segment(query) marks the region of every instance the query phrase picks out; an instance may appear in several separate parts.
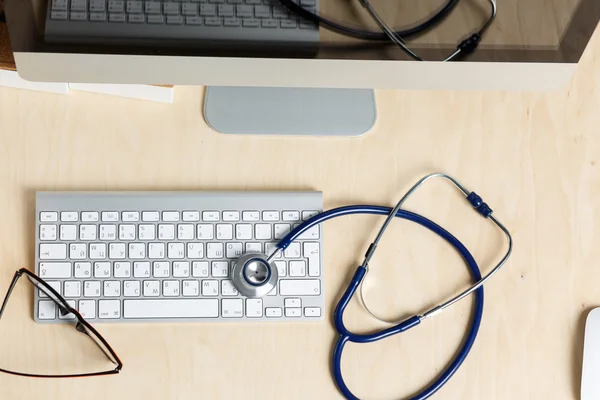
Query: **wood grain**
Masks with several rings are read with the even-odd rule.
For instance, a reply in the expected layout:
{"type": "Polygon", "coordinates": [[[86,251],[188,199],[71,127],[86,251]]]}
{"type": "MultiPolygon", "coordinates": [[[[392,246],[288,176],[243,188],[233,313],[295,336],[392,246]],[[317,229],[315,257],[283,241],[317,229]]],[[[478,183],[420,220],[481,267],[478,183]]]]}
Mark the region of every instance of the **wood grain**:
{"type": "MultiPolygon", "coordinates": [[[[506,268],[485,287],[486,303],[480,334],[466,363],[436,398],[503,400],[521,399],[578,399],[585,314],[600,303],[600,165],[600,37],[596,34],[569,88],[551,93],[530,93],[378,91],[379,119],[373,131],[361,138],[300,138],[227,136],[211,131],[201,117],[201,88],[178,86],[173,106],[78,92],[63,96],[1,88],[0,95],[0,291],[4,291],[17,268],[33,266],[34,191],[39,190],[219,189],[323,190],[326,208],[358,202],[392,204],[419,176],[437,169],[453,174],[484,197],[514,235],[515,251],[506,268]],[[268,157],[245,158],[249,152],[266,153],[268,157]]],[[[151,324],[97,325],[126,364],[120,376],[73,380],[30,380],[0,374],[0,399],[108,399],[131,398],[162,399],[339,399],[329,372],[329,358],[335,332],[329,319],[315,324],[151,324]]],[[[403,336],[368,345],[349,345],[342,367],[350,387],[362,398],[398,398],[414,392],[435,375],[452,355],[463,336],[470,309],[469,299],[403,336]]],[[[382,245],[369,278],[368,297],[370,305],[387,316],[403,316],[440,301],[469,282],[464,266],[446,244],[408,223],[396,223],[382,245]]],[[[80,343],[64,343],[70,338],[62,327],[34,325],[31,316],[31,291],[20,285],[0,329],[0,363],[36,367],[59,365],[82,369],[95,359],[80,343]]],[[[435,219],[463,240],[486,271],[501,253],[502,237],[472,211],[447,186],[432,183],[407,205],[435,219]]],[[[377,227],[378,217],[355,217],[328,223],[325,227],[325,291],[328,316],[377,227]]],[[[355,302],[345,318],[351,328],[364,332],[377,326],[355,302]]]]}

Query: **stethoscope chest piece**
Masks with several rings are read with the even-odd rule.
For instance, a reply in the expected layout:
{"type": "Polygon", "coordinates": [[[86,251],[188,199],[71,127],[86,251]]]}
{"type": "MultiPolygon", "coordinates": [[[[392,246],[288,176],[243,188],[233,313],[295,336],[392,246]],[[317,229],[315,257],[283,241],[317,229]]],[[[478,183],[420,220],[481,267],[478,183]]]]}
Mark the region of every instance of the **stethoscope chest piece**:
{"type": "Polygon", "coordinates": [[[266,255],[259,253],[247,253],[240,257],[235,263],[231,271],[231,277],[233,284],[240,293],[244,296],[253,298],[265,296],[273,290],[277,284],[278,278],[278,269],[270,263],[266,255]]]}

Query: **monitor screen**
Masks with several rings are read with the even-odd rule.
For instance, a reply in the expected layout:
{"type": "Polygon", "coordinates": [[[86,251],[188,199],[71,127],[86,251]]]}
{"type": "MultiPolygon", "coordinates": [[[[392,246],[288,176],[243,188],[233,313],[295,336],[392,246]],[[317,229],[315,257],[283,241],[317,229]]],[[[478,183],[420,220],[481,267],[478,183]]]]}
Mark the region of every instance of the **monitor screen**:
{"type": "MultiPolygon", "coordinates": [[[[86,3],[85,23],[97,27],[108,24],[113,0],[51,0],[4,0],[12,43],[15,52],[40,52],[203,56],[230,57],[279,57],[348,60],[410,60],[417,56],[425,60],[436,61],[444,60],[456,52],[458,45],[469,46],[465,40],[480,32],[477,49],[465,52],[455,59],[471,61],[575,63],[579,60],[600,18],[600,3],[596,0],[499,0],[451,0],[159,0],[161,17],[170,18],[170,12],[181,20],[181,26],[169,25],[165,19],[154,37],[120,30],[121,25],[114,21],[115,31],[121,32],[121,39],[114,33],[103,38],[101,33],[90,39],[89,33],[63,30],[58,38],[52,35],[56,23],[63,23],[75,17],[74,2],[86,3]],[[215,23],[221,29],[247,29],[251,36],[258,30],[274,39],[267,41],[230,40],[218,33],[209,38],[182,38],[169,34],[170,29],[190,28],[195,20],[201,29],[215,23]],[[104,3],[107,22],[91,22],[91,1],[104,3]],[[62,1],[66,3],[67,14],[56,13],[57,21],[52,20],[49,13],[62,1]],[[381,23],[402,35],[385,33],[381,23]],[[316,14],[322,20],[317,28],[313,23],[316,18],[306,13],[316,14]],[[391,36],[404,43],[410,52],[404,51],[391,36]],[[266,19],[272,20],[275,28],[268,32],[266,19]],[[298,36],[302,39],[280,40],[276,38],[298,36]],[[268,18],[258,13],[268,9],[268,18]]],[[[150,27],[150,14],[146,13],[149,0],[123,0],[122,14],[128,19],[134,3],[142,3],[141,12],[144,28],[150,27]]],[[[126,19],[123,24],[134,30],[134,26],[126,19]]]]}

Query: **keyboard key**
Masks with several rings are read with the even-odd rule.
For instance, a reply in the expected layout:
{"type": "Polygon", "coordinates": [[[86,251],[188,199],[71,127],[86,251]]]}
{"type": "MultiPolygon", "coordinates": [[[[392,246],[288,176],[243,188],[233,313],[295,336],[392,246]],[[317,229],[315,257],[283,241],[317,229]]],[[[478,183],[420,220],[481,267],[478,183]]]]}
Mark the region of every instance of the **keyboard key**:
{"type": "Polygon", "coordinates": [[[146,278],[150,277],[150,263],[148,262],[134,262],[134,275],[132,275],[136,278],[146,278]]]}
{"type": "Polygon", "coordinates": [[[121,13],[125,11],[125,4],[124,0],[109,0],[108,3],[108,11],[112,13],[121,13]]]}
{"type": "Polygon", "coordinates": [[[178,232],[177,236],[178,240],[193,240],[195,237],[195,228],[193,224],[179,224],[177,228],[177,232],[178,232]]]}
{"type": "Polygon", "coordinates": [[[300,298],[286,298],[284,301],[284,306],[287,308],[301,308],[302,306],[302,302],[300,298]]]}
{"type": "Polygon", "coordinates": [[[84,297],[100,297],[101,285],[102,284],[98,281],[88,281],[84,282],[84,297]]]}
{"type": "Polygon", "coordinates": [[[254,6],[254,11],[255,17],[260,18],[270,18],[271,14],[269,6],[261,5],[256,5],[258,6],[254,6]]]}
{"type": "Polygon", "coordinates": [[[216,278],[219,277],[228,277],[229,273],[229,263],[226,261],[216,261],[212,262],[212,270],[211,275],[216,278]]]}
{"type": "Polygon", "coordinates": [[[280,27],[286,29],[293,29],[297,27],[297,22],[294,20],[282,20],[280,23],[280,27]]]}
{"type": "Polygon", "coordinates": [[[61,221],[64,222],[77,222],[79,218],[78,217],[78,213],[76,212],[61,212],[61,221]]]}
{"type": "Polygon", "coordinates": [[[302,219],[306,221],[307,220],[320,213],[320,211],[303,211],[302,214],[302,219]]]}
{"type": "Polygon", "coordinates": [[[227,243],[226,248],[226,257],[228,258],[232,258],[236,259],[240,257],[242,255],[243,251],[243,247],[242,243],[227,243]]]}
{"type": "Polygon", "coordinates": [[[131,0],[127,1],[127,12],[130,14],[141,14],[143,11],[143,2],[139,0],[131,0]]]}
{"type": "Polygon", "coordinates": [[[319,231],[320,227],[317,224],[301,234],[298,238],[298,239],[303,240],[315,240],[319,239],[320,234],[319,231]]]}
{"type": "Polygon", "coordinates": [[[222,309],[222,317],[227,318],[241,318],[243,315],[242,306],[243,308],[243,303],[242,299],[221,299],[222,309]]]}
{"type": "Polygon", "coordinates": [[[97,222],[99,219],[99,213],[97,212],[91,212],[87,211],[89,212],[82,212],[81,215],[81,221],[84,222],[97,222]]]}
{"type": "Polygon", "coordinates": [[[81,282],[77,281],[66,281],[64,284],[64,291],[63,296],[67,298],[77,298],[81,296],[81,282]]]}
{"type": "Polygon", "coordinates": [[[126,257],[126,245],[123,243],[111,243],[109,246],[109,258],[112,259],[125,259],[126,257]]]}
{"type": "Polygon", "coordinates": [[[197,239],[206,240],[212,240],[214,237],[214,230],[213,225],[207,224],[198,224],[197,227],[197,239]]]}
{"type": "Polygon", "coordinates": [[[128,21],[131,23],[144,23],[145,21],[146,20],[144,15],[140,14],[130,14],[128,17],[128,21]]]}
{"type": "Polygon", "coordinates": [[[145,10],[146,14],[161,14],[161,3],[158,1],[146,1],[145,4],[145,10]]]}
{"type": "Polygon", "coordinates": [[[242,218],[244,221],[255,222],[260,220],[260,213],[257,211],[244,211],[242,214],[242,218]]]}
{"type": "Polygon", "coordinates": [[[301,20],[299,23],[299,28],[302,29],[318,29],[318,28],[317,24],[311,21],[309,21],[301,20]]]}
{"type": "Polygon", "coordinates": [[[85,225],[83,224],[79,226],[79,240],[86,241],[93,241],[97,239],[97,230],[96,225],[85,225]]]}
{"type": "MultiPolygon", "coordinates": [[[[269,256],[275,252],[277,248],[277,243],[272,243],[272,242],[270,243],[265,243],[265,254],[267,254],[269,256]]],[[[280,254],[276,256],[277,259],[281,258],[281,254],[280,254]]]]}
{"type": "Polygon", "coordinates": [[[82,11],[72,11],[70,14],[70,19],[74,21],[86,21],[87,19],[87,13],[82,11]]]}
{"type": "Polygon", "coordinates": [[[125,211],[127,212],[122,212],[122,216],[121,217],[123,222],[135,222],[139,221],[140,217],[140,213],[136,211],[125,211]]]}
{"type": "Polygon", "coordinates": [[[218,296],[219,292],[219,281],[215,280],[203,280],[202,283],[202,295],[205,296],[218,296]]]}
{"type": "Polygon", "coordinates": [[[43,222],[56,222],[58,219],[58,213],[56,212],[41,212],[40,215],[40,221],[43,222]]]}
{"type": "Polygon", "coordinates": [[[44,243],[40,245],[39,258],[42,260],[63,260],[67,258],[67,248],[66,244],[60,243],[56,243],[48,244],[44,243]]]}
{"type": "Polygon", "coordinates": [[[100,229],[99,238],[101,240],[107,241],[111,241],[116,239],[116,225],[106,225],[102,224],[104,225],[100,225],[100,229]]]}
{"type": "Polygon", "coordinates": [[[238,292],[233,283],[231,280],[222,280],[221,283],[221,295],[226,296],[237,296],[238,292]]]}
{"type": "Polygon", "coordinates": [[[302,277],[306,276],[306,263],[303,261],[290,261],[289,264],[289,276],[292,277],[302,277]]]}
{"type": "Polygon", "coordinates": [[[217,240],[229,240],[233,239],[233,225],[229,224],[217,224],[217,230],[216,228],[217,233],[216,236],[217,240]]]}
{"type": "Polygon", "coordinates": [[[41,320],[49,320],[56,319],[56,305],[54,301],[48,300],[43,300],[38,302],[38,318],[41,320]]]}
{"type": "Polygon", "coordinates": [[[129,262],[115,262],[114,265],[114,277],[117,278],[129,278],[131,275],[131,263],[129,262]]]}
{"type": "Polygon", "coordinates": [[[277,28],[277,21],[265,20],[264,19],[261,23],[261,26],[264,28],[277,28]]]}
{"type": "Polygon", "coordinates": [[[200,219],[200,213],[197,211],[184,211],[182,216],[182,220],[186,222],[192,222],[199,221],[200,219]]]}
{"type": "Polygon", "coordinates": [[[166,2],[163,4],[163,8],[164,14],[169,15],[178,15],[179,13],[179,4],[177,3],[170,3],[166,2]]]}
{"type": "Polygon", "coordinates": [[[263,316],[263,300],[258,298],[259,299],[246,299],[246,316],[250,318],[259,318],[263,316]]]}
{"type": "Polygon", "coordinates": [[[223,19],[224,26],[228,26],[233,27],[242,25],[241,24],[241,20],[237,18],[224,18],[224,21],[223,19]]]}
{"type": "Polygon", "coordinates": [[[206,250],[207,254],[206,258],[223,258],[224,254],[223,253],[223,243],[207,243],[206,246],[206,250]]]}
{"type": "MultiPolygon", "coordinates": [[[[234,6],[227,4],[222,4],[218,6],[218,15],[224,17],[233,17],[234,15],[234,6]]],[[[225,219],[227,215],[229,217],[231,212],[223,212],[223,220],[226,221],[237,221],[239,218],[239,212],[236,212],[238,216],[237,219],[225,219]]]]}
{"type": "Polygon", "coordinates": [[[96,301],[94,300],[80,300],[78,310],[84,319],[95,319],[96,317],[96,301]]]}
{"type": "Polygon", "coordinates": [[[83,243],[72,243],[69,247],[69,258],[72,259],[83,259],[87,258],[87,245],[83,243]]]}
{"type": "Polygon", "coordinates": [[[198,13],[198,5],[193,3],[185,3],[187,4],[182,4],[182,14],[188,16],[196,16],[198,13]]]}
{"type": "Polygon", "coordinates": [[[286,296],[301,296],[320,295],[320,281],[317,279],[297,279],[291,280],[285,279],[287,280],[279,280],[279,291],[281,295],[286,296]]]}
{"type": "MultiPolygon", "coordinates": [[[[64,316],[60,313],[59,314],[59,319],[64,320],[71,320],[75,319],[75,315],[71,313],[68,314],[64,316]]],[[[67,300],[67,304],[71,307],[76,309],[76,301],[74,300],[67,300]]]]}
{"type": "MultiPolygon", "coordinates": [[[[238,211],[224,211],[223,214],[223,221],[229,222],[238,221],[240,220],[240,212],[238,211]]],[[[219,7],[219,13],[221,13],[222,7],[230,7],[231,11],[231,15],[233,15],[233,6],[221,5],[219,7]]]]}
{"type": "Polygon", "coordinates": [[[100,319],[119,319],[121,316],[121,309],[119,300],[100,300],[98,303],[98,314],[100,319]]]}
{"type": "Polygon", "coordinates": [[[155,240],[155,236],[156,234],[155,229],[155,225],[145,224],[142,224],[138,225],[138,236],[139,240],[155,240]]]}
{"type": "Polygon", "coordinates": [[[164,17],[161,15],[148,15],[147,18],[147,22],[150,24],[164,24],[164,17]]]}
{"type": "Polygon", "coordinates": [[[236,239],[239,240],[248,240],[252,239],[252,225],[250,224],[237,224],[236,227],[236,239]]]}
{"type": "Polygon", "coordinates": [[[91,243],[90,245],[89,254],[89,258],[92,259],[105,259],[106,257],[106,244],[104,243],[91,243]]]}
{"type": "Polygon", "coordinates": [[[60,240],[65,241],[72,241],[77,240],[77,226],[75,225],[61,225],[60,228],[60,240]]]}
{"type": "Polygon", "coordinates": [[[292,242],[284,252],[284,256],[287,258],[297,258],[301,257],[301,250],[300,243],[296,242],[292,242]]]}
{"type": "Polygon", "coordinates": [[[192,264],[192,276],[195,277],[199,278],[204,277],[208,277],[209,275],[209,263],[205,261],[194,261],[192,264]]]}
{"type": "Polygon", "coordinates": [[[185,261],[181,261],[183,262],[173,262],[173,277],[176,278],[186,278],[190,276],[190,266],[189,262],[185,261]]]}
{"type": "Polygon", "coordinates": [[[260,20],[254,19],[243,19],[243,21],[242,23],[244,27],[259,27],[260,25],[260,20]]]}
{"type": "Polygon", "coordinates": [[[265,313],[266,317],[273,318],[278,318],[282,317],[282,310],[281,308],[273,307],[268,307],[265,309],[265,313]]]}
{"type": "Polygon", "coordinates": [[[68,0],[52,0],[51,4],[51,8],[52,10],[63,11],[67,11],[68,7],[68,0]]]}
{"type": "MultiPolygon", "coordinates": [[[[219,211],[206,211],[202,213],[203,221],[208,222],[212,222],[219,221],[219,211]]],[[[206,16],[214,16],[216,13],[216,6],[212,5],[201,5],[201,15],[206,16]]]]}
{"type": "MultiPolygon", "coordinates": [[[[52,287],[60,296],[61,292],[61,282],[59,281],[46,281],[50,287],[52,287]]],[[[44,290],[38,290],[39,296],[43,298],[45,297],[47,298],[48,296],[44,290]]]]}
{"type": "Polygon", "coordinates": [[[142,213],[142,221],[147,222],[158,222],[160,219],[160,215],[158,212],[154,211],[145,211],[143,212],[142,213]]]}
{"type": "Polygon", "coordinates": [[[175,280],[166,280],[164,281],[163,282],[163,296],[168,297],[178,297],[180,294],[180,288],[179,281],[175,280]]]}
{"type": "Polygon", "coordinates": [[[90,278],[92,269],[91,263],[87,262],[77,262],[75,263],[74,272],[74,276],[75,278],[84,279],[90,278]]]}
{"type": "Polygon", "coordinates": [[[281,239],[290,232],[291,228],[291,224],[275,224],[274,227],[274,238],[278,240],[281,239]]]}
{"type": "Polygon", "coordinates": [[[262,213],[262,217],[264,221],[279,221],[280,218],[279,213],[278,211],[265,211],[262,213]]]}
{"type": "Polygon", "coordinates": [[[121,282],[119,281],[105,281],[104,284],[104,288],[103,295],[106,297],[119,297],[121,294],[121,282]]]}
{"type": "MultiPolygon", "coordinates": [[[[280,19],[289,18],[289,13],[286,8],[284,8],[280,6],[277,6],[273,7],[273,17],[277,19],[280,19]]],[[[288,21],[291,22],[296,22],[294,21],[288,21]]]]}
{"type": "Polygon", "coordinates": [[[236,8],[236,15],[239,17],[249,18],[253,17],[253,7],[249,5],[238,5],[236,8]]]}
{"type": "Polygon", "coordinates": [[[302,309],[300,308],[285,308],[285,316],[288,317],[301,317],[302,315],[302,309]]]}
{"type": "Polygon", "coordinates": [[[165,243],[149,243],[148,248],[148,258],[151,259],[160,259],[165,258],[165,243]]]}
{"type": "Polygon", "coordinates": [[[182,243],[169,243],[167,247],[167,258],[169,258],[180,259],[185,258],[185,245],[182,243]]]}
{"type": "Polygon", "coordinates": [[[274,263],[278,270],[278,275],[279,277],[283,277],[287,275],[287,271],[286,262],[284,261],[275,261],[274,263]]]}
{"type": "Polygon", "coordinates": [[[136,229],[135,225],[119,225],[119,240],[135,240],[135,233],[136,229]]]}
{"type": "Polygon", "coordinates": [[[40,236],[39,236],[41,241],[52,241],[57,239],[57,225],[40,225],[40,236]]]}
{"type": "Polygon", "coordinates": [[[175,237],[175,225],[171,224],[160,224],[159,227],[158,232],[158,236],[160,240],[173,240],[175,237]]]}
{"type": "Polygon", "coordinates": [[[220,26],[222,22],[222,20],[221,18],[213,17],[207,17],[204,22],[206,26],[220,26]]]}
{"type": "Polygon", "coordinates": [[[153,277],[158,278],[166,278],[170,277],[170,266],[169,262],[154,262],[153,265],[153,277]]]}
{"type": "MultiPolygon", "coordinates": [[[[82,12],[83,10],[83,12],[87,11],[87,0],[71,0],[71,11],[82,12]]],[[[73,15],[73,13],[70,14],[73,15]]]]}
{"type": "Polygon", "coordinates": [[[139,297],[140,295],[141,282],[139,281],[125,281],[123,284],[123,288],[124,296],[127,297],[139,297]]]}
{"type": "Polygon", "coordinates": [[[261,0],[246,0],[246,4],[258,5],[261,4],[261,0]]]}
{"type": "Polygon", "coordinates": [[[106,11],[106,1],[104,0],[90,0],[89,9],[91,11],[95,11],[102,12],[106,11]]]}
{"type": "MultiPolygon", "coordinates": [[[[187,243],[187,258],[192,259],[200,259],[204,258],[204,244],[202,243],[187,243]]],[[[207,246],[207,247],[211,244],[208,244],[207,246]]],[[[211,258],[210,256],[207,258],[211,258]]]]}
{"type": "Polygon", "coordinates": [[[272,229],[270,224],[256,224],[255,227],[255,238],[258,240],[271,240],[272,238],[272,229]]]}
{"type": "Polygon", "coordinates": [[[203,24],[203,19],[202,17],[194,16],[192,17],[186,17],[186,24],[189,25],[193,25],[198,26],[203,24]]]}
{"type": "Polygon", "coordinates": [[[101,213],[102,221],[105,222],[115,222],[119,221],[119,213],[115,211],[109,211],[107,212],[103,212],[101,213]]]}
{"type": "Polygon", "coordinates": [[[283,221],[293,221],[293,222],[301,220],[300,219],[300,213],[297,211],[283,211],[282,213],[282,217],[283,221]]]}
{"type": "Polygon", "coordinates": [[[317,277],[321,275],[321,271],[320,262],[321,264],[320,255],[320,244],[316,242],[305,242],[303,245],[303,256],[308,259],[308,275],[312,277],[317,277]]]}
{"type": "Polygon", "coordinates": [[[162,213],[162,220],[165,222],[177,222],[180,220],[180,216],[178,211],[166,211],[162,213]]]}
{"type": "Polygon", "coordinates": [[[130,243],[129,246],[128,253],[128,257],[132,259],[142,259],[146,258],[146,245],[143,243],[130,243]]]}
{"type": "Polygon", "coordinates": [[[183,283],[182,295],[186,297],[197,297],[199,294],[199,281],[197,280],[184,280],[183,283]]]}
{"type": "Polygon", "coordinates": [[[124,300],[123,305],[123,314],[124,318],[146,318],[150,319],[159,318],[218,318],[219,306],[218,299],[161,299],[159,300],[124,300]]]}
{"type": "Polygon", "coordinates": [[[110,277],[111,264],[108,262],[98,262],[94,263],[94,277],[99,279],[108,278],[110,277]]]}
{"type": "Polygon", "coordinates": [[[254,242],[248,242],[250,243],[246,243],[246,251],[247,253],[254,252],[262,253],[262,243],[254,242]]]}
{"type": "Polygon", "coordinates": [[[160,282],[158,281],[144,281],[143,288],[143,296],[146,297],[159,297],[160,295],[160,282]]]}

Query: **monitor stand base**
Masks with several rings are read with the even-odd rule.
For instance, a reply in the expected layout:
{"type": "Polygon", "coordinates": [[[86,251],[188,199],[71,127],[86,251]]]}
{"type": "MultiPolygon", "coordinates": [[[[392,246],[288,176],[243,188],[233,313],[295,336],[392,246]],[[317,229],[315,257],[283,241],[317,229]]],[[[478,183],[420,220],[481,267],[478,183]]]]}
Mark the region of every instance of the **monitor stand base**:
{"type": "Polygon", "coordinates": [[[373,89],[288,88],[262,87],[233,87],[213,86],[206,89],[204,108],[204,115],[208,124],[217,131],[228,134],[243,134],[321,136],[361,136],[371,129],[376,119],[376,109],[373,89]]]}

